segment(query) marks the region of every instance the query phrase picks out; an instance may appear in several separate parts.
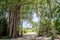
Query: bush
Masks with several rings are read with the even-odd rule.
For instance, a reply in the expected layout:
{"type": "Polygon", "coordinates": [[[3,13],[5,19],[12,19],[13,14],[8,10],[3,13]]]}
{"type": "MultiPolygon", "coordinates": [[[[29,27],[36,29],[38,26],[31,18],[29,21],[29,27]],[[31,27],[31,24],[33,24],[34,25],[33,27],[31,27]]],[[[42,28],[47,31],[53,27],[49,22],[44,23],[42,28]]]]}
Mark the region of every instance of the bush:
{"type": "Polygon", "coordinates": [[[1,18],[0,19],[0,36],[1,34],[0,39],[2,36],[6,36],[7,34],[7,20],[3,17],[1,18]]]}

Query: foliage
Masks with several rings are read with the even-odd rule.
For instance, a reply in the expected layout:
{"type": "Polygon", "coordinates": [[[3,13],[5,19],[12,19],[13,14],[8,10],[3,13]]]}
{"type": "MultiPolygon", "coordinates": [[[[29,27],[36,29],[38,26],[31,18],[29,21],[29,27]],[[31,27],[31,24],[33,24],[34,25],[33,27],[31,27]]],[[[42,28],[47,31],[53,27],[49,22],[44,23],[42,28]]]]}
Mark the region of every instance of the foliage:
{"type": "MultiPolygon", "coordinates": [[[[60,34],[59,30],[60,31],[60,25],[59,25],[60,24],[60,6],[59,5],[60,3],[57,0],[4,0],[4,1],[1,0],[0,2],[0,34],[1,34],[1,36],[6,36],[7,35],[7,33],[6,34],[4,34],[7,31],[7,26],[8,24],[7,24],[9,20],[7,22],[6,15],[5,14],[6,14],[7,11],[8,11],[8,13],[10,15],[10,14],[12,10],[14,11],[14,8],[18,6],[18,8],[19,10],[18,10],[19,11],[19,24],[21,26],[20,31],[23,31],[25,34],[27,31],[25,29],[22,29],[23,28],[23,25],[22,24],[23,24],[23,21],[25,21],[25,20],[32,24],[33,28],[35,27],[37,27],[36,31],[35,29],[30,30],[31,31],[35,30],[39,35],[46,35],[48,33],[50,34],[50,32],[52,31],[53,28],[56,28],[56,30],[55,31],[57,31],[58,34],[60,34]],[[39,18],[39,22],[36,22],[36,23],[31,20],[33,19],[33,14],[36,13],[36,15],[38,15],[38,18],[39,18]],[[6,13],[4,14],[4,13],[6,13]],[[36,25],[38,25],[36,26],[36,25]],[[5,15],[5,16],[4,16],[5,15]]],[[[51,35],[53,35],[52,33],[51,35]]],[[[9,19],[9,16],[8,16],[9,19]]],[[[20,32],[21,33],[21,32],[20,32]]]]}
{"type": "Polygon", "coordinates": [[[0,37],[5,36],[7,36],[7,20],[4,16],[3,18],[1,14],[0,19],[0,34],[1,36],[0,37]]]}

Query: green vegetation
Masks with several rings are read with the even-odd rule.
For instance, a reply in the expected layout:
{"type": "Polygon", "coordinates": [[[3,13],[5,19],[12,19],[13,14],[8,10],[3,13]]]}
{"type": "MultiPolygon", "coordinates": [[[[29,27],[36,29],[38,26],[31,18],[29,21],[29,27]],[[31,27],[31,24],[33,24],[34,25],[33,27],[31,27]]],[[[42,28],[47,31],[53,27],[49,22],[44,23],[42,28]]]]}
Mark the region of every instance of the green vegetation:
{"type": "Polygon", "coordinates": [[[0,1],[0,38],[14,38],[22,36],[20,37],[22,37],[24,33],[33,32],[37,32],[39,36],[45,36],[46,34],[47,37],[58,38],[60,38],[56,35],[60,35],[60,1],[56,0],[3,0],[5,1],[1,0],[0,1]],[[25,23],[25,25],[30,24],[28,25],[32,27],[30,28],[29,29],[27,25],[27,28],[24,28],[23,23],[25,22],[27,22],[27,24],[25,23]],[[34,19],[35,18],[37,19],[34,19]]]}

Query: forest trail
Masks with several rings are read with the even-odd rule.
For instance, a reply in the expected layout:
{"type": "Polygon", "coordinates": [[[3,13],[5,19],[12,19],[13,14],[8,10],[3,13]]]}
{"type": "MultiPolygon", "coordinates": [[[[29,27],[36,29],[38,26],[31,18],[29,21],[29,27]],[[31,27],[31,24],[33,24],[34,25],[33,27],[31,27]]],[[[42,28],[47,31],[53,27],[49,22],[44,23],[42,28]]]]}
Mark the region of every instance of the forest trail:
{"type": "MultiPolygon", "coordinates": [[[[24,35],[23,36],[23,37],[11,39],[0,39],[1,40],[51,40],[51,38],[43,37],[38,37],[37,33],[35,32],[30,32],[32,33],[27,33],[24,35]]],[[[56,38],[56,40],[57,40],[57,39],[56,38]]]]}
{"type": "Polygon", "coordinates": [[[37,33],[35,32],[29,32],[24,35],[29,35],[34,34],[32,35],[37,35],[37,33]]]}

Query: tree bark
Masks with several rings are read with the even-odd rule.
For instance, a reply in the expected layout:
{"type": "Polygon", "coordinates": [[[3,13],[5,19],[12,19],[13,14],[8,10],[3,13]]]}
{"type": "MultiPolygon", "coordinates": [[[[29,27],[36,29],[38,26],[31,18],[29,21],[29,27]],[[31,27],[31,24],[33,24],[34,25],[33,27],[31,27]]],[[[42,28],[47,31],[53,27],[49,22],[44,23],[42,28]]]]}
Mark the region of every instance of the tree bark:
{"type": "Polygon", "coordinates": [[[19,35],[18,32],[17,27],[18,29],[18,12],[19,10],[17,5],[15,6],[11,9],[11,13],[10,14],[8,26],[9,28],[8,27],[9,33],[9,37],[13,37],[13,38],[18,36],[19,35]]]}

